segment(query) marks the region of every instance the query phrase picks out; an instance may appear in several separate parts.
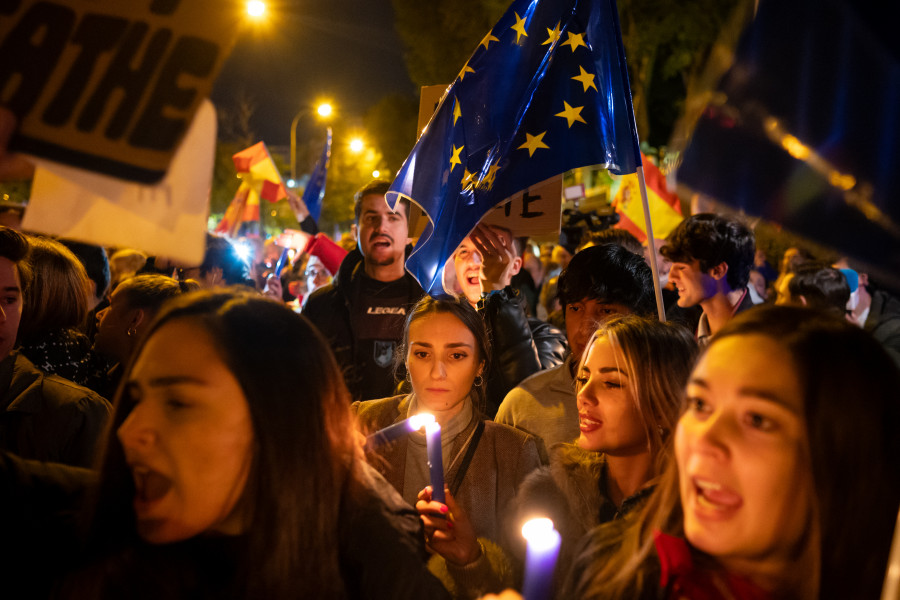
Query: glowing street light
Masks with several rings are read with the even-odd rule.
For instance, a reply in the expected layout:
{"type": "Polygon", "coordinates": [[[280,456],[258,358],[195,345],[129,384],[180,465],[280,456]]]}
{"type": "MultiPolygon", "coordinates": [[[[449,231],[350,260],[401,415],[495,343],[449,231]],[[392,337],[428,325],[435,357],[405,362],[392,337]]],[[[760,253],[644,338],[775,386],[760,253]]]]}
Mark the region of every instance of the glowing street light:
{"type": "Polygon", "coordinates": [[[352,139],[349,144],[350,151],[354,153],[358,153],[362,152],[365,146],[364,141],[360,138],[357,137],[352,139]]]}
{"type": "Polygon", "coordinates": [[[319,104],[316,110],[317,114],[322,118],[326,118],[331,116],[333,109],[330,103],[326,102],[322,102],[324,103],[319,104]]]}
{"type": "Polygon", "coordinates": [[[378,170],[374,170],[372,173],[373,178],[377,179],[381,176],[381,172],[378,170]]]}
{"type": "Polygon", "coordinates": [[[261,0],[251,0],[247,2],[246,7],[247,14],[254,19],[258,19],[263,17],[266,11],[266,7],[265,3],[261,0]]]}
{"type": "MultiPolygon", "coordinates": [[[[291,128],[291,153],[290,157],[291,169],[291,180],[297,180],[296,169],[296,131],[300,118],[305,114],[310,112],[310,108],[302,108],[295,116],[292,121],[291,128]]],[[[321,102],[315,109],[316,114],[323,120],[327,119],[333,114],[333,106],[328,102],[321,102]]]]}

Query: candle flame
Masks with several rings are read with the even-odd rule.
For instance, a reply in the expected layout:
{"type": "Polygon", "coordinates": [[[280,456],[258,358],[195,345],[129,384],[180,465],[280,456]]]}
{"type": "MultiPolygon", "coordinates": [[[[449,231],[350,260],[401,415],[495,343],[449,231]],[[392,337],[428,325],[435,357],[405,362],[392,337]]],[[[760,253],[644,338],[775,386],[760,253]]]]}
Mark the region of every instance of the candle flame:
{"type": "Polygon", "coordinates": [[[559,534],[555,531],[553,522],[548,518],[535,518],[526,522],[522,528],[522,536],[531,544],[536,544],[540,546],[546,546],[551,544],[553,540],[558,538],[559,534]]]}
{"type": "Polygon", "coordinates": [[[409,418],[409,426],[412,431],[418,431],[423,427],[427,427],[428,424],[435,423],[435,417],[429,413],[419,413],[409,418]]]}

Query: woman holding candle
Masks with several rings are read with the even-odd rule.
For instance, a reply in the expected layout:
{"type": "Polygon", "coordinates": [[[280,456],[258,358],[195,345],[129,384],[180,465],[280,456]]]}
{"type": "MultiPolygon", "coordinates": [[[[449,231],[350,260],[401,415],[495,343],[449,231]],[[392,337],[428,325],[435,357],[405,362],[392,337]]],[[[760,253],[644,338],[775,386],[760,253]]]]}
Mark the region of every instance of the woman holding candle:
{"type": "Polygon", "coordinates": [[[573,559],[577,542],[589,531],[601,523],[620,518],[643,504],[649,496],[670,455],[669,439],[679,415],[685,386],[697,353],[697,345],[692,335],[679,325],[628,315],[615,317],[603,323],[590,339],[575,373],[581,434],[574,444],[557,444],[550,448],[550,465],[536,470],[523,483],[516,500],[517,525],[535,515],[551,518],[562,537],[558,572],[565,574],[573,559]]]}
{"type": "Polygon", "coordinates": [[[364,461],[355,439],[347,393],[335,361],[324,339],[307,320],[281,305],[246,291],[195,292],[172,300],[149,328],[123,380],[101,468],[101,478],[86,551],[87,565],[69,580],[66,596],[93,598],[397,598],[445,597],[445,589],[426,571],[419,518],[364,461]]]}
{"type": "Polygon", "coordinates": [[[482,319],[465,299],[435,299],[427,296],[413,308],[407,318],[401,352],[413,390],[409,395],[356,403],[359,425],[366,432],[380,430],[423,411],[433,414],[439,426],[446,502],[432,501],[425,433],[415,432],[392,443],[378,447],[368,458],[411,505],[416,503],[424,520],[429,548],[437,554],[430,566],[456,595],[465,595],[514,583],[511,567],[491,566],[491,559],[504,556],[497,546],[508,546],[504,533],[505,514],[520,483],[528,473],[540,464],[535,438],[515,429],[484,420],[480,410],[483,403],[483,375],[486,371],[489,344],[482,319]],[[490,579],[490,573],[499,574],[499,579],[490,579]]]}
{"type": "Polygon", "coordinates": [[[687,408],[675,428],[675,459],[642,513],[626,526],[616,522],[594,529],[567,583],[566,598],[877,598],[884,578],[893,525],[900,502],[900,480],[895,469],[900,462],[900,404],[897,400],[900,374],[879,345],[863,331],[827,315],[796,307],[766,307],[740,314],[717,334],[696,367],[687,384],[687,408]]]}

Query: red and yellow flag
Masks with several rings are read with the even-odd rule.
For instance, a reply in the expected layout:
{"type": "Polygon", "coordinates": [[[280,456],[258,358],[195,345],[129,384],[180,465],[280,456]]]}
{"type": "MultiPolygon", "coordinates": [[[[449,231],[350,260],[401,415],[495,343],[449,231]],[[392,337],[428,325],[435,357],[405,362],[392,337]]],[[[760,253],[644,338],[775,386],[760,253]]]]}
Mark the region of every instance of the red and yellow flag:
{"type": "Polygon", "coordinates": [[[264,142],[260,142],[233,155],[233,160],[238,177],[243,180],[223,218],[215,229],[216,233],[223,233],[233,237],[237,235],[242,222],[259,221],[259,206],[261,197],[273,203],[287,197],[287,192],[279,172],[264,142]]]}
{"type": "MultiPolygon", "coordinates": [[[[643,169],[654,236],[658,239],[664,239],[683,219],[679,198],[667,189],[665,177],[660,171],[647,157],[642,154],[643,169]]],[[[638,179],[636,174],[621,176],[618,189],[614,195],[613,204],[620,218],[616,227],[628,230],[643,243],[647,238],[645,221],[638,179]]]]}

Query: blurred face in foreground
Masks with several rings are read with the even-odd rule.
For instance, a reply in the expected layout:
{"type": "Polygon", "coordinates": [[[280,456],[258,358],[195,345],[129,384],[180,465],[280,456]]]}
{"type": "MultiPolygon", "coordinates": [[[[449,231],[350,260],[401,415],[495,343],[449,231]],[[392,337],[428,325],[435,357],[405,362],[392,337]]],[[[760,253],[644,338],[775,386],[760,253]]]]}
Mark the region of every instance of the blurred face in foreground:
{"type": "Polygon", "coordinates": [[[237,534],[245,530],[239,500],[245,487],[251,461],[254,436],[247,401],[238,382],[220,358],[209,335],[202,327],[188,319],[176,319],[164,325],[150,337],[138,357],[130,374],[123,401],[134,401],[134,407],[117,432],[135,484],[134,507],[139,535],[149,543],[167,543],[187,539],[205,532],[237,534]]]}
{"type": "Polygon", "coordinates": [[[406,363],[414,391],[423,409],[433,413],[439,420],[451,417],[459,413],[472,388],[475,378],[480,375],[484,364],[478,353],[475,337],[462,321],[451,313],[433,313],[414,320],[409,327],[406,363]]]}
{"type": "Polygon", "coordinates": [[[750,577],[777,578],[787,572],[812,525],[812,485],[802,390],[791,355],[771,338],[759,335],[734,335],[714,342],[695,368],[687,386],[688,408],[677,425],[675,444],[686,538],[694,547],[716,558],[728,571],[750,577]]]}

